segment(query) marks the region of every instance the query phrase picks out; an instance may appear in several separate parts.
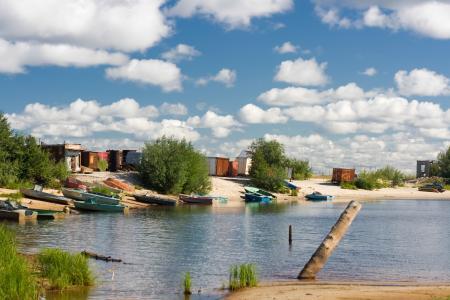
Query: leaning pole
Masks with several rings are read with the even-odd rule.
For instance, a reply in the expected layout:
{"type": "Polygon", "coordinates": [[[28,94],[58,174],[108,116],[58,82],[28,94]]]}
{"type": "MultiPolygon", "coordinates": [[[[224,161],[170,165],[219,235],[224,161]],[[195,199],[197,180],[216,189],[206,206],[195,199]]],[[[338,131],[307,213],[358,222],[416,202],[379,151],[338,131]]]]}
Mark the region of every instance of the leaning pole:
{"type": "Polygon", "coordinates": [[[324,266],[334,250],[335,249],[346,232],[362,207],[360,203],[355,201],[351,201],[341,215],[326,237],[299,274],[297,278],[300,279],[315,279],[317,274],[324,266]]]}

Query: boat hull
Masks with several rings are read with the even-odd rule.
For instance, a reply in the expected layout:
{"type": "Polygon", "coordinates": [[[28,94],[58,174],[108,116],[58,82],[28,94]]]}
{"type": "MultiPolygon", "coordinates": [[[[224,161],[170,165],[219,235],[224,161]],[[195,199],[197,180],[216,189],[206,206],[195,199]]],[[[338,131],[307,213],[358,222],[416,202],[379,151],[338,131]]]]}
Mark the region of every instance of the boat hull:
{"type": "Polygon", "coordinates": [[[148,195],[133,195],[136,200],[136,201],[148,204],[166,206],[175,206],[177,202],[175,199],[164,198],[160,196],[148,195]]]}
{"type": "Polygon", "coordinates": [[[23,221],[36,220],[38,214],[35,212],[28,210],[23,209],[20,209],[16,210],[0,210],[0,220],[6,220],[19,221],[19,222],[23,221]]]}
{"type": "Polygon", "coordinates": [[[117,205],[99,204],[94,201],[75,201],[74,204],[76,209],[85,211],[104,212],[118,212],[123,213],[129,210],[128,209],[128,208],[122,205],[117,205]]]}
{"type": "Polygon", "coordinates": [[[82,201],[95,200],[96,204],[117,205],[120,203],[120,199],[118,199],[101,195],[97,194],[90,193],[80,190],[63,188],[62,191],[64,196],[71,198],[78,201],[82,201]]]}
{"type": "Polygon", "coordinates": [[[306,195],[305,198],[309,201],[314,201],[318,202],[323,201],[331,201],[333,198],[333,196],[327,195],[314,195],[310,194],[312,195],[306,195]]]}
{"type": "Polygon", "coordinates": [[[270,196],[260,194],[256,193],[246,193],[244,198],[246,203],[270,203],[272,199],[270,196]]]}
{"type": "Polygon", "coordinates": [[[212,205],[214,197],[196,196],[185,195],[181,194],[180,196],[179,194],[179,198],[183,203],[187,204],[206,205],[212,205]]]}
{"type": "Polygon", "coordinates": [[[262,189],[260,189],[255,187],[245,186],[244,189],[246,193],[255,193],[271,197],[274,199],[277,197],[273,194],[269,192],[262,189]]]}
{"type": "Polygon", "coordinates": [[[48,202],[57,204],[68,205],[72,204],[73,201],[71,199],[61,196],[54,195],[52,194],[34,190],[32,189],[20,189],[20,192],[26,197],[35,199],[48,202]]]}

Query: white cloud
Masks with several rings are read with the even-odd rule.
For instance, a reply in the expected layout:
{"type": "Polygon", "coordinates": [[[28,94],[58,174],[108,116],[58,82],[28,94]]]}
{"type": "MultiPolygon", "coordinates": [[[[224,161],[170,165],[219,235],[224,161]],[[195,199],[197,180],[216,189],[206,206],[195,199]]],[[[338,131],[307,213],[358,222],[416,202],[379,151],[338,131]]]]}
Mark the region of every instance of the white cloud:
{"type": "Polygon", "coordinates": [[[290,42],[288,41],[279,46],[276,46],[274,49],[277,53],[282,54],[291,53],[295,53],[297,52],[299,47],[294,45],[290,42]]]}
{"type": "Polygon", "coordinates": [[[264,110],[257,106],[253,104],[247,104],[241,108],[239,112],[239,116],[242,121],[246,123],[254,124],[263,123],[269,124],[282,123],[287,123],[288,119],[282,112],[280,108],[269,108],[268,110],[264,110]]]}
{"type": "Polygon", "coordinates": [[[362,74],[363,74],[370,77],[375,76],[377,74],[377,70],[375,68],[371,67],[367,68],[362,74]]]}
{"type": "Polygon", "coordinates": [[[159,109],[162,114],[171,115],[186,115],[188,114],[188,110],[186,106],[184,104],[180,103],[170,103],[164,102],[160,107],[159,109]]]}
{"type": "Polygon", "coordinates": [[[400,94],[408,96],[412,95],[425,96],[429,96],[450,95],[450,79],[442,75],[430,70],[424,68],[422,69],[414,69],[408,73],[407,71],[402,70],[398,71],[395,75],[395,80],[400,94]]]}
{"type": "Polygon", "coordinates": [[[158,86],[160,86],[165,92],[176,91],[182,91],[182,75],[180,70],[176,65],[172,63],[154,59],[142,60],[133,59],[126,64],[118,67],[106,68],[106,76],[111,79],[119,79],[158,86]]]}
{"type": "Polygon", "coordinates": [[[63,44],[45,44],[22,42],[11,43],[0,38],[0,73],[24,73],[27,66],[38,66],[53,65],[63,67],[73,66],[74,67],[86,67],[100,65],[119,65],[127,62],[129,58],[125,55],[120,53],[112,53],[102,50],[95,50],[63,44]]]}
{"type": "Polygon", "coordinates": [[[213,76],[205,77],[201,78],[196,81],[196,84],[202,86],[206,85],[211,81],[212,81],[224,84],[227,87],[233,87],[237,77],[236,71],[231,69],[223,68],[217,74],[213,76]]]}
{"type": "Polygon", "coordinates": [[[342,28],[348,28],[352,25],[350,19],[341,17],[339,13],[338,9],[334,8],[325,9],[319,6],[316,6],[316,12],[319,16],[323,22],[331,26],[336,26],[342,28]]]}
{"type": "Polygon", "coordinates": [[[218,22],[225,24],[228,28],[232,29],[240,27],[246,27],[250,25],[253,18],[268,17],[274,14],[289,11],[294,5],[293,0],[248,0],[244,1],[238,0],[210,0],[206,1],[202,0],[179,0],[176,5],[169,9],[168,15],[188,18],[194,15],[202,15],[213,19],[218,22]]]}
{"type": "Polygon", "coordinates": [[[163,53],[161,56],[163,59],[174,62],[178,62],[182,60],[192,60],[193,58],[201,55],[201,52],[197,50],[192,46],[191,46],[184,44],[179,44],[174,48],[173,48],[168,51],[163,53]]]}
{"type": "Polygon", "coordinates": [[[187,124],[193,127],[198,128],[207,128],[211,129],[214,137],[221,138],[227,137],[233,130],[237,130],[241,125],[240,123],[236,121],[232,115],[228,115],[222,116],[216,113],[211,111],[207,111],[202,117],[197,116],[191,117],[187,120],[187,124]]]}
{"type": "Polygon", "coordinates": [[[47,43],[64,44],[95,49],[114,49],[128,52],[135,51],[142,51],[153,46],[163,38],[168,36],[171,31],[171,27],[160,10],[163,0],[100,1],[94,0],[42,0],[38,1],[32,0],[2,0],[0,4],[0,36],[11,41],[25,41],[29,40],[47,43]]]}
{"type": "Polygon", "coordinates": [[[325,72],[326,71],[327,63],[317,63],[316,59],[314,58],[307,60],[300,58],[296,59],[298,60],[293,61],[291,60],[283,61],[278,67],[277,73],[274,78],[276,81],[280,81],[292,84],[307,86],[318,86],[326,84],[328,82],[328,78],[325,72]]]}

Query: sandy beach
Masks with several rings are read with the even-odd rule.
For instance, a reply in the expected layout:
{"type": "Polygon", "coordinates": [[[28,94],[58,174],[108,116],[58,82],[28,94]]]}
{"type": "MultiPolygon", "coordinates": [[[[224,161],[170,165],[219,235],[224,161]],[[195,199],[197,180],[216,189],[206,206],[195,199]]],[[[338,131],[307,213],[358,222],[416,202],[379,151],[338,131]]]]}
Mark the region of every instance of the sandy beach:
{"type": "Polygon", "coordinates": [[[414,283],[370,283],[364,282],[360,283],[354,282],[330,283],[302,283],[296,282],[264,283],[258,287],[246,289],[227,295],[224,299],[231,300],[248,300],[252,299],[265,300],[284,300],[309,299],[313,300],[317,299],[338,300],[411,300],[446,300],[450,293],[450,285],[443,283],[425,285],[414,283]]]}

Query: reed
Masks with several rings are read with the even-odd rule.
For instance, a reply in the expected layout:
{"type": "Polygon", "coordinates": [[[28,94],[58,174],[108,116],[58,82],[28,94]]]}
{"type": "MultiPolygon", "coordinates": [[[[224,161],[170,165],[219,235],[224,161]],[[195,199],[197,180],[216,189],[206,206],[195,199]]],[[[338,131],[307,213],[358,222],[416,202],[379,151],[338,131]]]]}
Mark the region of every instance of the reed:
{"type": "Polygon", "coordinates": [[[185,295],[190,295],[191,293],[191,277],[189,272],[186,272],[184,278],[183,282],[184,292],[185,295]]]}
{"type": "Polygon", "coordinates": [[[25,259],[17,253],[15,238],[14,233],[3,225],[0,225],[0,299],[23,300],[36,299],[38,294],[38,288],[36,279],[33,275],[25,259]]]}
{"type": "Polygon", "coordinates": [[[229,283],[229,290],[234,291],[246,287],[253,287],[257,286],[258,281],[256,272],[256,268],[254,264],[242,264],[240,265],[234,265],[230,268],[229,283]]]}
{"type": "Polygon", "coordinates": [[[81,254],[71,254],[65,251],[58,249],[44,249],[39,253],[38,258],[42,276],[47,278],[52,288],[59,289],[64,289],[73,286],[89,286],[94,283],[94,279],[88,264],[88,259],[81,254]]]}

